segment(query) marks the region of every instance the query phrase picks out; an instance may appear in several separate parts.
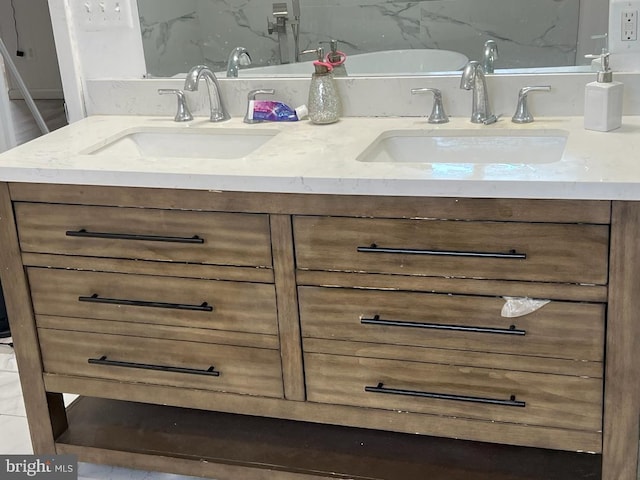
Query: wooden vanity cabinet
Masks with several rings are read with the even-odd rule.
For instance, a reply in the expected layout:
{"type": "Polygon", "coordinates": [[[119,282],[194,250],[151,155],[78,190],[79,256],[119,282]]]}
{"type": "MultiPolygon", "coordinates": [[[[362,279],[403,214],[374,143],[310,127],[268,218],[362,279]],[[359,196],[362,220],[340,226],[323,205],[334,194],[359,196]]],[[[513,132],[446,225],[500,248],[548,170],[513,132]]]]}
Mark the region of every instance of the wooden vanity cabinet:
{"type": "Polygon", "coordinates": [[[635,479],[638,423],[636,295],[640,275],[631,265],[640,258],[635,235],[640,232],[639,207],[633,202],[325,196],[24,184],[1,185],[2,271],[35,452],[75,453],[83,460],[227,479],[403,478],[524,478],[581,478],[588,473],[609,480],[635,479]],[[501,314],[507,296],[550,300],[524,316],[508,318],[501,314]],[[65,412],[62,392],[82,395],[65,412]],[[459,465],[470,454],[480,465],[459,465]],[[482,463],[488,457],[503,459],[494,465],[482,463]]]}

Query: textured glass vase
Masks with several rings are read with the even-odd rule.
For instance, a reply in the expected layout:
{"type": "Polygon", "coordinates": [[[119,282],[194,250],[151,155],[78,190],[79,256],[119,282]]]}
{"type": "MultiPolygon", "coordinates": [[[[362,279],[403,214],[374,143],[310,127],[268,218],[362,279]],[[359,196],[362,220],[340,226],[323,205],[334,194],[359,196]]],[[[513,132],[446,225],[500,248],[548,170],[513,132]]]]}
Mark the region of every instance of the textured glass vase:
{"type": "Polygon", "coordinates": [[[329,124],[338,121],[342,113],[342,105],[334,77],[332,73],[313,73],[311,80],[308,103],[309,117],[312,122],[318,124],[329,124]]]}

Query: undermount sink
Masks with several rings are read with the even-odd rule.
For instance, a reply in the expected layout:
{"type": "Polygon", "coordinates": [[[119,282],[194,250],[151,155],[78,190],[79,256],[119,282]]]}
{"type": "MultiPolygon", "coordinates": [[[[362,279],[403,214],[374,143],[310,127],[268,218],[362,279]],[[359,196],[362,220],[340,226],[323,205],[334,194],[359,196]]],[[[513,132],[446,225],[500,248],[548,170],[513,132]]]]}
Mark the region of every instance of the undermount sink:
{"type": "Polygon", "coordinates": [[[257,130],[249,131],[242,129],[204,129],[148,128],[132,131],[125,131],[103,144],[91,148],[83,153],[93,155],[116,155],[128,157],[166,157],[189,158],[233,159],[244,157],[257,149],[277,134],[278,130],[257,130]]]}
{"type": "Polygon", "coordinates": [[[510,130],[452,130],[448,131],[428,130],[394,130],[382,133],[356,160],[363,162],[411,163],[440,164],[501,164],[524,165],[551,163],[561,160],[569,133],[559,130],[520,131],[510,130]]]}

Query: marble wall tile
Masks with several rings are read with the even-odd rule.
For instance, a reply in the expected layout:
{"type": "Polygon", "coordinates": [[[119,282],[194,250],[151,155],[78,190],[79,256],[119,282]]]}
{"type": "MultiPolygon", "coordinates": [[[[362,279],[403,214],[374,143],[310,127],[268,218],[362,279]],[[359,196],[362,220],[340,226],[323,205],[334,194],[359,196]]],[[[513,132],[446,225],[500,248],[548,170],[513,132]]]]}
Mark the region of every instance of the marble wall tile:
{"type": "Polygon", "coordinates": [[[190,67],[203,62],[202,35],[199,20],[196,10],[196,0],[182,0],[178,2],[159,2],[155,0],[138,0],[143,45],[147,70],[149,76],[171,76],[188,71],[190,67]]]}
{"type": "MultiPolygon", "coordinates": [[[[235,47],[245,47],[249,50],[253,65],[268,65],[279,63],[278,46],[278,35],[268,33],[267,23],[272,16],[272,3],[261,0],[199,0],[197,11],[201,26],[201,36],[203,44],[203,53],[208,64],[220,71],[226,70],[226,65],[229,54],[235,47]]],[[[290,48],[291,55],[293,45],[291,37],[290,48]]]]}
{"type": "MultiPolygon", "coordinates": [[[[334,38],[340,42],[340,49],[350,54],[384,50],[415,48],[438,48],[458,51],[471,58],[479,58],[485,39],[496,39],[501,53],[497,67],[530,67],[574,64],[577,46],[580,0],[511,0],[434,0],[412,1],[378,0],[301,0],[300,49],[316,48],[319,42],[334,38]]],[[[174,75],[177,63],[185,70],[184,64],[195,64],[194,57],[199,50],[206,62],[220,71],[225,69],[228,56],[234,47],[242,46],[248,49],[256,66],[279,63],[278,35],[267,33],[267,21],[272,18],[272,3],[261,0],[188,0],[180,11],[173,7],[160,14],[164,8],[159,0],[138,0],[142,20],[145,50],[150,73],[160,75],[163,68],[174,67],[169,73],[174,75]],[[181,63],[165,58],[182,52],[181,63]],[[145,12],[152,6],[154,14],[150,16],[145,12]]],[[[288,41],[289,53],[293,55],[293,36],[289,27],[288,41]]],[[[292,0],[286,0],[290,7],[292,0]]]]}
{"type": "Polygon", "coordinates": [[[423,36],[431,38],[433,47],[458,51],[471,58],[479,58],[482,52],[482,45],[486,39],[494,39],[498,44],[501,56],[495,66],[508,68],[570,65],[575,63],[578,33],[580,0],[539,0],[535,2],[517,1],[506,3],[500,0],[479,0],[472,2],[461,0],[448,1],[438,0],[424,3],[421,9],[423,36]]]}

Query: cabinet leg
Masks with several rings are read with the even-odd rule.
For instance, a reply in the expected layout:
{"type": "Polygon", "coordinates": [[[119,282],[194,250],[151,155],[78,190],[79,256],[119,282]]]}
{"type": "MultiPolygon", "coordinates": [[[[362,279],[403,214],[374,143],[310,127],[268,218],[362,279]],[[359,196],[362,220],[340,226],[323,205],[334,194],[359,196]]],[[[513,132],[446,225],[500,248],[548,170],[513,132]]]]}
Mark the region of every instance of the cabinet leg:
{"type": "Polygon", "coordinates": [[[27,279],[21,261],[21,255],[9,192],[8,183],[0,183],[0,278],[5,296],[5,301],[13,339],[29,426],[34,452],[38,454],[55,454],[54,430],[50,412],[56,412],[56,430],[60,429],[67,422],[61,423],[60,407],[64,411],[61,396],[46,394],[42,372],[42,362],[38,345],[37,333],[27,279]]]}
{"type": "Polygon", "coordinates": [[[612,219],[609,289],[607,324],[605,385],[603,441],[603,480],[636,480],[638,467],[640,394],[640,202],[613,202],[612,219]]]}

